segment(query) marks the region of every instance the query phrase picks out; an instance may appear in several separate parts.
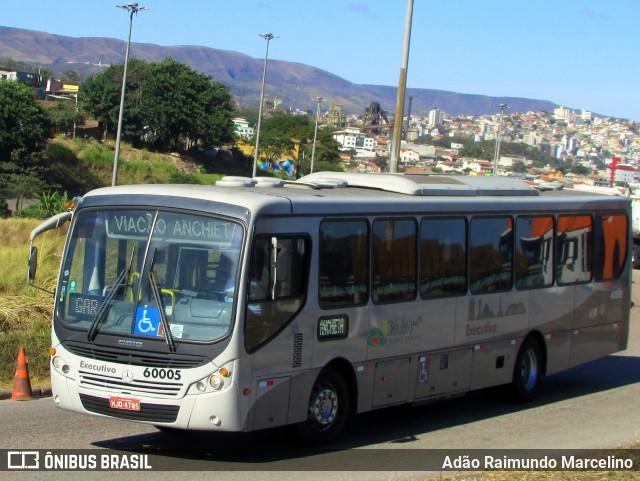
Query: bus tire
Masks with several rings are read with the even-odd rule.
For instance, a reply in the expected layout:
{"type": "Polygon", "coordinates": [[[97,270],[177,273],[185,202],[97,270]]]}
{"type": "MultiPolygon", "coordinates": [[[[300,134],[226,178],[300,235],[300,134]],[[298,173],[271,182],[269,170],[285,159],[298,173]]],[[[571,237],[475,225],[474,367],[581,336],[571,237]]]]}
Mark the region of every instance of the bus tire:
{"type": "Polygon", "coordinates": [[[315,382],[309,399],[307,420],[297,425],[298,436],[308,445],[323,445],[333,442],[339,438],[343,432],[347,423],[350,409],[349,390],[344,377],[336,370],[332,368],[325,368],[319,375],[315,382]]]}
{"type": "Polygon", "coordinates": [[[527,337],[523,343],[519,351],[514,368],[513,379],[511,388],[514,399],[518,402],[524,403],[532,401],[538,394],[544,373],[543,368],[542,350],[538,341],[532,337],[527,337]]]}

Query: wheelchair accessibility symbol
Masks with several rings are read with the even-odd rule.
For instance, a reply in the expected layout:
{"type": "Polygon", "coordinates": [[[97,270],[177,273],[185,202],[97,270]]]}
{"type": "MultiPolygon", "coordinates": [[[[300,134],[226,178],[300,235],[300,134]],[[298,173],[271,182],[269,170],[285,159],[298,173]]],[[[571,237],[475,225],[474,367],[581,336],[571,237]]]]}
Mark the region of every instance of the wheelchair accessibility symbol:
{"type": "Polygon", "coordinates": [[[136,317],[134,330],[134,334],[148,336],[157,336],[160,323],[160,316],[157,308],[148,307],[138,307],[136,311],[136,317]]]}

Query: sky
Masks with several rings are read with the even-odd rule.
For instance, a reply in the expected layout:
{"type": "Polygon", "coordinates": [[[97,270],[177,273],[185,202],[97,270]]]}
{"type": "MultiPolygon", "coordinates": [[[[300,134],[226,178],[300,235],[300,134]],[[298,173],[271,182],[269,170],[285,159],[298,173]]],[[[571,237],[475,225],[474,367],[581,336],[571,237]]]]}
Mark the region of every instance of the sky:
{"type": "MultiPolygon", "coordinates": [[[[444,90],[470,94],[518,97],[546,100],[574,109],[586,109],[598,114],[640,121],[640,36],[637,31],[640,20],[640,0],[414,0],[406,87],[444,90]]],[[[139,0],[139,6],[149,8],[133,18],[132,43],[150,43],[164,46],[195,45],[238,52],[264,59],[267,43],[259,34],[271,33],[277,36],[269,45],[269,58],[305,64],[320,68],[357,84],[398,86],[409,0],[146,0],[139,0]]],[[[0,14],[0,25],[33,30],[71,37],[105,37],[127,40],[130,14],[116,7],[118,0],[4,0],[0,14]]],[[[135,44],[130,55],[135,57],[135,44]]]]}

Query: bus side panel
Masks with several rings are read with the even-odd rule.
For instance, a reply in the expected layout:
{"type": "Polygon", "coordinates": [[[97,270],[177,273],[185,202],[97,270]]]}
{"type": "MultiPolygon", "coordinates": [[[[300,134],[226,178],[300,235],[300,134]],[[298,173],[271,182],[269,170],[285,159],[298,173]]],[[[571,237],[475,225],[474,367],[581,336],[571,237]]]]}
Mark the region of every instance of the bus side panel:
{"type": "MultiPolygon", "coordinates": [[[[311,362],[314,339],[313,323],[311,313],[302,311],[285,329],[251,355],[253,367],[253,380],[252,393],[254,404],[249,423],[256,429],[280,426],[294,421],[289,420],[290,403],[291,393],[300,391],[300,382],[297,378],[302,375],[311,367],[311,362]]],[[[298,398],[294,402],[306,413],[307,403],[298,398]]],[[[308,385],[308,378],[303,376],[303,385],[308,385]]],[[[309,386],[305,397],[308,398],[311,389],[309,386]]],[[[296,421],[300,416],[299,412],[295,417],[296,421]]]]}
{"type": "Polygon", "coordinates": [[[596,359],[621,350],[621,335],[623,331],[623,324],[621,322],[588,327],[574,330],[572,334],[571,358],[570,363],[571,367],[596,359]]]}
{"type": "Polygon", "coordinates": [[[413,374],[418,357],[414,353],[440,349],[444,346],[453,346],[453,333],[451,327],[455,319],[456,305],[455,297],[445,299],[436,299],[426,302],[413,302],[370,305],[371,314],[370,327],[367,339],[368,351],[368,360],[381,360],[368,367],[367,372],[358,374],[360,387],[367,390],[360,393],[359,410],[368,410],[375,407],[413,400],[416,387],[413,374]],[[390,365],[382,359],[404,356],[397,360],[392,360],[390,365]]]}
{"type": "Polygon", "coordinates": [[[544,335],[546,350],[546,375],[564,370],[569,367],[571,336],[573,321],[573,304],[574,290],[573,286],[565,287],[554,286],[547,289],[536,289],[531,291],[530,304],[530,328],[538,330],[544,335]]]}
{"type": "Polygon", "coordinates": [[[513,368],[519,347],[518,340],[528,332],[530,315],[530,291],[512,291],[469,296],[459,299],[456,327],[456,344],[471,344],[473,348],[473,359],[471,377],[471,390],[512,382],[513,368]]]}
{"type": "Polygon", "coordinates": [[[413,382],[415,386],[414,400],[417,401],[431,397],[468,390],[471,382],[471,368],[473,357],[473,348],[465,348],[452,351],[420,354],[414,358],[418,364],[415,368],[413,382]]]}
{"type": "Polygon", "coordinates": [[[478,344],[474,347],[473,354],[473,365],[471,377],[471,388],[472,390],[510,383],[513,378],[514,367],[520,344],[514,340],[502,340],[491,342],[478,344]]]}
{"type": "Polygon", "coordinates": [[[403,357],[397,359],[378,361],[375,366],[375,378],[373,396],[373,407],[380,407],[394,404],[403,403],[408,401],[408,391],[407,387],[410,386],[409,377],[409,369],[411,365],[411,361],[410,357],[403,357]]]}
{"type": "Polygon", "coordinates": [[[252,429],[256,430],[278,426],[281,426],[287,423],[291,382],[291,376],[258,378],[254,387],[256,398],[250,417],[252,420],[252,429]]]}
{"type": "Polygon", "coordinates": [[[624,307],[628,302],[628,295],[622,283],[603,283],[597,284],[588,284],[576,286],[576,305],[571,340],[571,349],[570,366],[575,366],[621,350],[626,347],[626,339],[624,328],[627,321],[624,307]]]}
{"type": "Polygon", "coordinates": [[[496,339],[511,339],[522,335],[528,331],[530,315],[529,291],[510,291],[502,293],[478,295],[474,296],[470,295],[458,299],[458,304],[455,328],[455,341],[456,345],[488,343],[496,339]]]}
{"type": "Polygon", "coordinates": [[[558,331],[549,333],[544,335],[547,358],[546,361],[546,375],[548,375],[565,370],[569,368],[569,364],[571,349],[571,343],[573,334],[571,330],[566,330],[564,331],[558,331]]]}
{"type": "Polygon", "coordinates": [[[334,359],[343,358],[348,360],[352,364],[365,360],[367,356],[367,340],[369,333],[369,314],[368,306],[358,308],[351,307],[322,310],[316,310],[313,314],[309,327],[313,337],[313,352],[311,362],[311,366],[315,368],[323,368],[334,359]],[[346,318],[348,325],[348,334],[347,338],[323,339],[318,332],[318,323],[321,318],[346,318]]]}

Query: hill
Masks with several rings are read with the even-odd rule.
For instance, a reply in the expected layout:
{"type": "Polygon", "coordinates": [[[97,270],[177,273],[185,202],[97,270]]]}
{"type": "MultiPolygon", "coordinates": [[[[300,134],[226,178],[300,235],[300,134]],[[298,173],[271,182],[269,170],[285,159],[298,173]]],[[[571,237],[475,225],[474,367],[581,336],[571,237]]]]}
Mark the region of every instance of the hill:
{"type": "MultiPolygon", "coordinates": [[[[304,110],[315,109],[313,98],[321,96],[333,103],[342,104],[348,114],[361,114],[373,102],[378,102],[385,111],[392,113],[395,109],[397,86],[358,85],[316,67],[292,62],[270,59],[267,80],[269,96],[281,97],[284,107],[304,110]]],[[[0,57],[38,64],[59,73],[65,70],[75,70],[83,77],[103,71],[105,65],[124,62],[126,41],[106,38],[76,38],[29,30],[0,26],[0,57]]],[[[264,59],[256,59],[241,53],[198,46],[161,46],[153,44],[131,43],[131,57],[156,62],[170,56],[176,60],[213,77],[216,81],[229,85],[238,102],[243,105],[254,105],[259,103],[264,59]]],[[[522,98],[474,95],[438,90],[409,88],[406,97],[412,96],[412,113],[425,114],[432,108],[438,108],[450,114],[483,115],[495,113],[500,102],[511,106],[511,112],[544,111],[550,112],[559,105],[548,101],[522,98]]]]}

